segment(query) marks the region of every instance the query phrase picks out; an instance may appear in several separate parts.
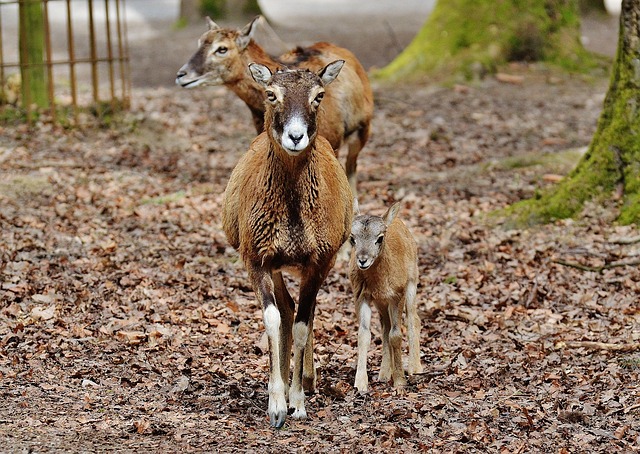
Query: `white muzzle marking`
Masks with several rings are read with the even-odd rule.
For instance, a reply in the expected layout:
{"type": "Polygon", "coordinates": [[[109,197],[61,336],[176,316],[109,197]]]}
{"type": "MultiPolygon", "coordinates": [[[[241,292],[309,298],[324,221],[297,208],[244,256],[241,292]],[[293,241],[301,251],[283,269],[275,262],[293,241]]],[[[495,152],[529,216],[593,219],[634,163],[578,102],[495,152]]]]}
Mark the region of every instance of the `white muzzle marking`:
{"type": "Polygon", "coordinates": [[[309,138],[307,132],[307,126],[301,117],[296,115],[289,120],[284,126],[281,138],[281,143],[284,149],[291,154],[296,155],[301,151],[307,148],[309,144],[309,138]]]}

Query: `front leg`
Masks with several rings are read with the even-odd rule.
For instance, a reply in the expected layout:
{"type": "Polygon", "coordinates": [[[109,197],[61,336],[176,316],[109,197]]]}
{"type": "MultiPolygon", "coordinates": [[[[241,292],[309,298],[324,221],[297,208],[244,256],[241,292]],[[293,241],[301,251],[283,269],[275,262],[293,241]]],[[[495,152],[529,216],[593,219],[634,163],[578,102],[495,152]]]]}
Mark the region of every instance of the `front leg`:
{"type": "Polygon", "coordinates": [[[357,365],[355,381],[354,385],[360,393],[366,393],[368,390],[367,357],[371,339],[370,325],[372,312],[370,307],[366,301],[360,301],[357,305],[357,312],[359,319],[358,337],[357,346],[357,365]]]}
{"type": "Polygon", "coordinates": [[[313,364],[313,351],[306,352],[309,339],[313,335],[309,332],[312,327],[314,313],[317,293],[328,271],[323,272],[316,269],[311,270],[305,269],[301,281],[299,303],[293,329],[293,373],[289,396],[289,405],[293,410],[292,417],[299,419],[306,418],[307,415],[304,403],[304,393],[302,385],[304,369],[304,365],[307,359],[307,355],[311,357],[311,364],[313,364]]]}
{"type": "Polygon", "coordinates": [[[285,393],[286,389],[281,372],[283,358],[281,358],[281,320],[280,313],[276,305],[273,282],[270,272],[261,268],[248,266],[249,276],[256,294],[263,307],[263,318],[269,342],[269,349],[270,363],[268,391],[269,396],[268,411],[271,427],[279,428],[284,425],[287,410],[285,393]]]}
{"type": "Polygon", "coordinates": [[[293,320],[295,309],[295,304],[288,291],[281,272],[273,272],[272,277],[274,284],[274,294],[276,299],[276,303],[281,316],[280,331],[280,356],[281,362],[280,367],[281,375],[285,384],[285,396],[288,396],[289,388],[290,365],[291,359],[292,337],[291,338],[293,320]]]}
{"type": "Polygon", "coordinates": [[[388,311],[388,306],[384,305],[385,306],[378,306],[381,323],[382,333],[382,358],[378,380],[381,382],[388,382],[391,378],[391,369],[392,365],[391,358],[391,352],[389,339],[389,335],[391,327],[391,323],[388,311]]]}

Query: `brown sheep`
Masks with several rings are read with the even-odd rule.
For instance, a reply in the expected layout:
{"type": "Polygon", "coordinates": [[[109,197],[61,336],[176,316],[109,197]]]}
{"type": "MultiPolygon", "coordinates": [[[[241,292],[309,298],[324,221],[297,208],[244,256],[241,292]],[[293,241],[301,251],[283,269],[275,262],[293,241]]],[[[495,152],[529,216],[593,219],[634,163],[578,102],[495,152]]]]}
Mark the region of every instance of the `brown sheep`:
{"type": "Polygon", "coordinates": [[[283,426],[287,412],[286,395],[294,418],[306,418],[303,388],[314,389],[315,369],[313,362],[313,318],[317,292],[334,263],[336,252],[348,237],[352,218],[351,189],[328,141],[317,134],[317,114],[326,86],[337,77],[344,63],[340,60],[329,64],[317,73],[308,70],[282,71],[272,74],[267,66],[256,64],[249,66],[253,76],[266,92],[265,131],[255,139],[232,173],[226,189],[222,215],[223,227],[230,244],[239,251],[255,293],[263,308],[263,317],[269,341],[270,361],[268,416],[272,427],[283,426]],[[298,310],[294,317],[295,304],[283,281],[282,271],[287,271],[300,278],[298,310]],[[290,391],[288,385],[292,342],[294,367],[290,391]]]}

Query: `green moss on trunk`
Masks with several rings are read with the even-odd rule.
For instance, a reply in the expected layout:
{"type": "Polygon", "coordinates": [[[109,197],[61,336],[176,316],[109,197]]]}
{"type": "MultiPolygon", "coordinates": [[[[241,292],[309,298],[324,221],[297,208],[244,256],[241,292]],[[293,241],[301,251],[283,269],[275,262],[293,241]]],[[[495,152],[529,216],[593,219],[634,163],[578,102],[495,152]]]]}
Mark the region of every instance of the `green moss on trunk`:
{"type": "Polygon", "coordinates": [[[576,0],[449,0],[437,2],[427,21],[413,41],[392,63],[375,73],[376,77],[393,80],[431,76],[462,75],[469,78],[478,72],[494,72],[497,67],[509,61],[546,61],[572,71],[580,71],[597,66],[597,60],[583,48],[580,42],[580,24],[576,0]]]}
{"type": "Polygon", "coordinates": [[[516,223],[527,225],[574,216],[580,212],[585,201],[609,198],[614,194],[621,193],[619,221],[624,224],[640,223],[640,22],[640,3],[630,0],[623,0],[618,49],[610,85],[597,128],[588,151],[575,170],[556,187],[534,199],[518,203],[511,208],[509,214],[516,223]]]}

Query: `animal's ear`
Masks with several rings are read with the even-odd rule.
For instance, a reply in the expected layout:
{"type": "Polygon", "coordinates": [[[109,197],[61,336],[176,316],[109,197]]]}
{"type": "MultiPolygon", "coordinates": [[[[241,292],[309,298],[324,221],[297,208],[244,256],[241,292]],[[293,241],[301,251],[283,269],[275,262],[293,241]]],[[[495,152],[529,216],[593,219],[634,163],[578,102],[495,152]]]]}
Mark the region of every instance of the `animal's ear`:
{"type": "Polygon", "coordinates": [[[383,219],[386,225],[389,226],[395,218],[399,210],[400,206],[400,202],[396,202],[389,208],[383,217],[383,219]]]}
{"type": "Polygon", "coordinates": [[[353,211],[355,215],[360,215],[360,213],[359,204],[357,198],[354,198],[353,201],[353,211]]]}
{"type": "Polygon", "coordinates": [[[206,20],[207,23],[209,31],[214,30],[221,28],[208,16],[207,15],[206,20]]]}
{"type": "Polygon", "coordinates": [[[272,74],[269,68],[263,65],[255,63],[251,63],[249,66],[250,71],[254,80],[259,84],[264,87],[266,87],[272,76],[272,74]]]}
{"type": "Polygon", "coordinates": [[[339,74],[345,62],[344,60],[337,60],[331,63],[330,63],[321,70],[318,74],[322,81],[325,86],[329,84],[335,80],[339,74]]]}
{"type": "Polygon", "coordinates": [[[236,39],[236,44],[240,50],[244,50],[248,45],[252,38],[257,24],[262,18],[262,16],[257,16],[240,31],[238,36],[236,39]]]}

